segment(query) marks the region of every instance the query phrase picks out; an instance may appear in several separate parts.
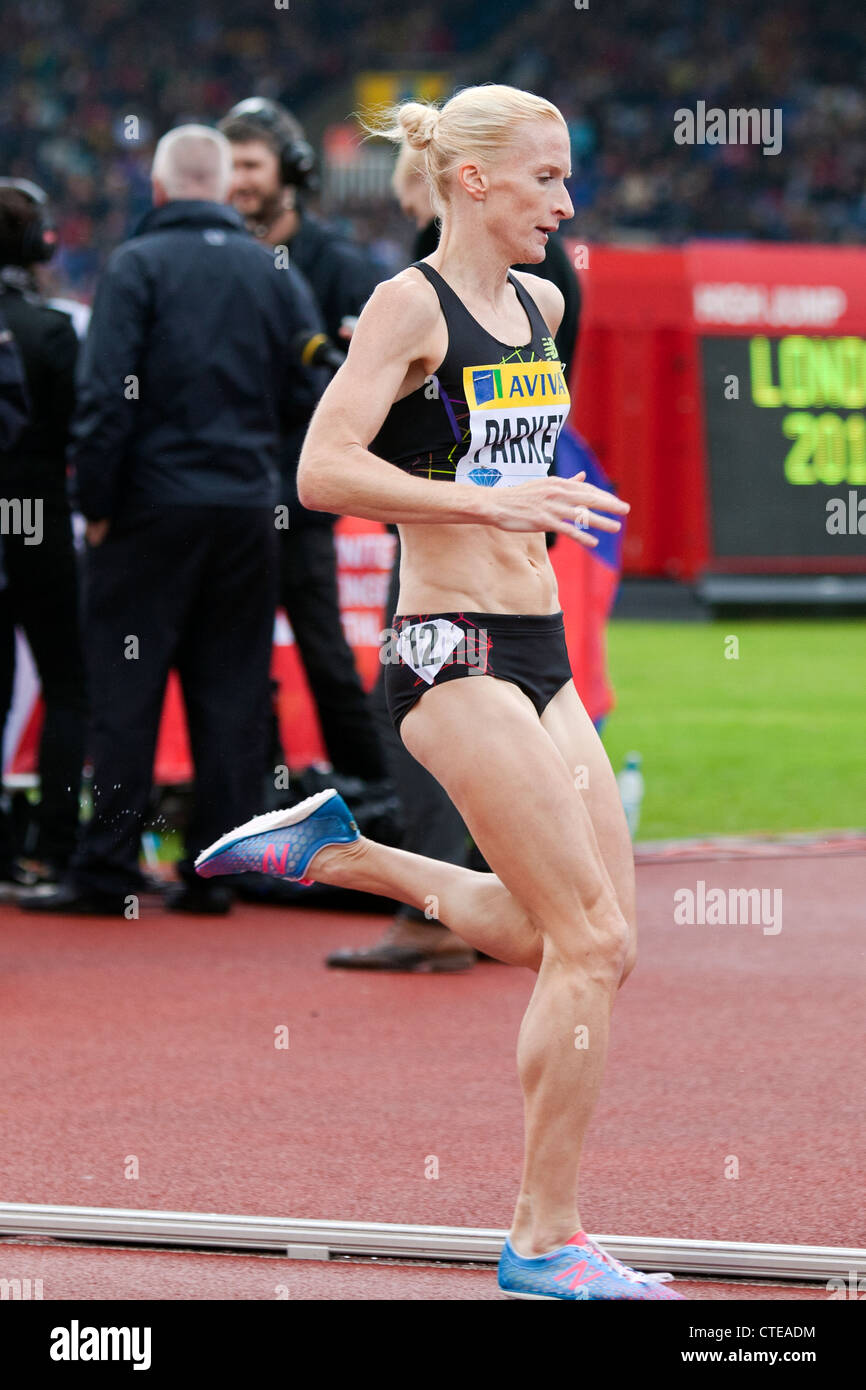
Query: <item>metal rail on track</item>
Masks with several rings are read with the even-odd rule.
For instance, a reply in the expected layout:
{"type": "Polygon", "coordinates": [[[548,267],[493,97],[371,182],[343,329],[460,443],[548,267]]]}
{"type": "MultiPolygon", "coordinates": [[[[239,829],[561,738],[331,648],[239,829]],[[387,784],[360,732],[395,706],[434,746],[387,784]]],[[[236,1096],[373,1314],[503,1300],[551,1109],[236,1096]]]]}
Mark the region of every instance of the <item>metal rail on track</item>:
{"type": "MultiPolygon", "coordinates": [[[[506,1234],[500,1230],[247,1216],[241,1215],[0,1203],[0,1238],[31,1238],[99,1241],[104,1244],[140,1243],[185,1248],[209,1247],[268,1251],[301,1259],[327,1259],[333,1256],[371,1256],[457,1262],[496,1263],[506,1234]]],[[[835,1276],[855,1280],[866,1275],[866,1249],[599,1235],[595,1238],[616,1258],[645,1271],[667,1270],[676,1275],[714,1275],[823,1282],[835,1276]]]]}

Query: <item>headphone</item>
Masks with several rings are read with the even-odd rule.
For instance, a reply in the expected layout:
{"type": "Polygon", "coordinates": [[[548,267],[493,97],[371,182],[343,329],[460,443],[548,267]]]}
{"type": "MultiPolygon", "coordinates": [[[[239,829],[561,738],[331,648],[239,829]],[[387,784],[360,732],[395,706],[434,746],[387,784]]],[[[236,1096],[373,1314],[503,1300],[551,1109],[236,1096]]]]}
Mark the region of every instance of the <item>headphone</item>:
{"type": "Polygon", "coordinates": [[[288,112],[277,103],[263,97],[252,97],[239,102],[226,114],[225,121],[236,118],[241,118],[258,125],[277,141],[281,183],[311,192],[317,191],[319,187],[315,153],[311,145],[304,139],[295,137],[289,127],[288,112]]]}
{"type": "Polygon", "coordinates": [[[57,232],[48,210],[48,197],[42,188],[28,180],[0,177],[0,188],[13,188],[26,196],[38,209],[38,216],[21,229],[21,242],[17,263],[26,266],[39,262],[45,262],[51,259],[57,249],[58,237],[57,232]]]}

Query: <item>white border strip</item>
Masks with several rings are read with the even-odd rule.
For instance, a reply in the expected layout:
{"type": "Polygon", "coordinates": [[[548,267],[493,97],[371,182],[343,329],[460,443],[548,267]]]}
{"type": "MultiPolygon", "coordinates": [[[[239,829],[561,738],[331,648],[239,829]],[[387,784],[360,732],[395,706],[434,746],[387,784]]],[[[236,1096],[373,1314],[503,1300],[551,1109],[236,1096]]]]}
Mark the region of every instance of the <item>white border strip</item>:
{"type": "MultiPolygon", "coordinates": [[[[157,1244],[185,1247],[210,1246],[273,1251],[296,1258],[317,1259],[349,1255],[497,1263],[507,1233],[499,1230],[259,1217],[235,1215],[0,1203],[0,1238],[57,1238],[157,1244]]],[[[615,1257],[643,1271],[667,1270],[672,1273],[818,1281],[837,1276],[866,1277],[866,1249],[599,1235],[595,1238],[615,1257]]]]}

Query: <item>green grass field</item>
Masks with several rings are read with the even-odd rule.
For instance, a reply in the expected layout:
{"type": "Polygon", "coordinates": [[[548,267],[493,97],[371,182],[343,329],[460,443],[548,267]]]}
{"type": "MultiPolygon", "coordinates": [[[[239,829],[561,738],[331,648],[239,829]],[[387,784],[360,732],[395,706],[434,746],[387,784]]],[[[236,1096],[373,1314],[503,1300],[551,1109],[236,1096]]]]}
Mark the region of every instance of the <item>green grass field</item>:
{"type": "Polygon", "coordinates": [[[863,731],[866,700],[866,627],[862,620],[768,621],[738,619],[702,624],[613,621],[608,628],[609,669],[617,700],[601,734],[615,771],[620,771],[625,754],[633,749],[641,753],[646,786],[638,839],[763,832],[804,831],[866,827],[866,738],[863,731]],[[726,638],[738,638],[738,659],[726,659],[726,638]]]}

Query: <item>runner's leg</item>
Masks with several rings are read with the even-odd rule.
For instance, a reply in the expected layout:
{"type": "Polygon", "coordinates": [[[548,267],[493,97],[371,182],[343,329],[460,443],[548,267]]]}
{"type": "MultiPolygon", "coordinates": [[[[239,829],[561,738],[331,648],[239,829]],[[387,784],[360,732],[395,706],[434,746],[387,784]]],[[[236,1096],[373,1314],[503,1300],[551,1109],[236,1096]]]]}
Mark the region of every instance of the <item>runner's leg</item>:
{"type": "Polygon", "coordinates": [[[630,935],[629,946],[621,985],[634,967],[637,950],[637,926],[634,861],[632,844],[615,775],[601,740],[589,717],[572,682],[568,682],[553,698],[542,712],[541,723],[557,746],[588,809],[600,850],[614,886],[621,911],[629,926],[630,935]]]}
{"type": "MultiPolygon", "coordinates": [[[[528,944],[528,931],[534,931],[544,944],[540,970],[518,1041],[518,1067],[525,1098],[526,1140],[524,1176],[511,1236],[517,1250],[528,1256],[563,1244],[581,1227],[577,1203],[577,1181],[582,1143],[603,1075],[611,1009],[628,950],[629,934],[583,798],[575,795],[573,776],[528,699],[513,685],[484,675],[432,687],[404,718],[402,732],[407,748],[445,786],[491,869],[524,913],[502,933],[507,945],[528,944]],[[587,1047],[578,1046],[578,1030],[586,1029],[587,1047]]],[[[397,861],[401,852],[363,840],[351,846],[327,847],[314,856],[309,876],[365,888],[372,877],[375,891],[400,888],[391,895],[406,898],[406,872],[416,894],[439,896],[441,918],[475,945],[470,922],[463,923],[459,879],[446,876],[471,873],[416,856],[413,866],[397,861]],[[457,917],[444,915],[452,905],[457,917]]]]}

